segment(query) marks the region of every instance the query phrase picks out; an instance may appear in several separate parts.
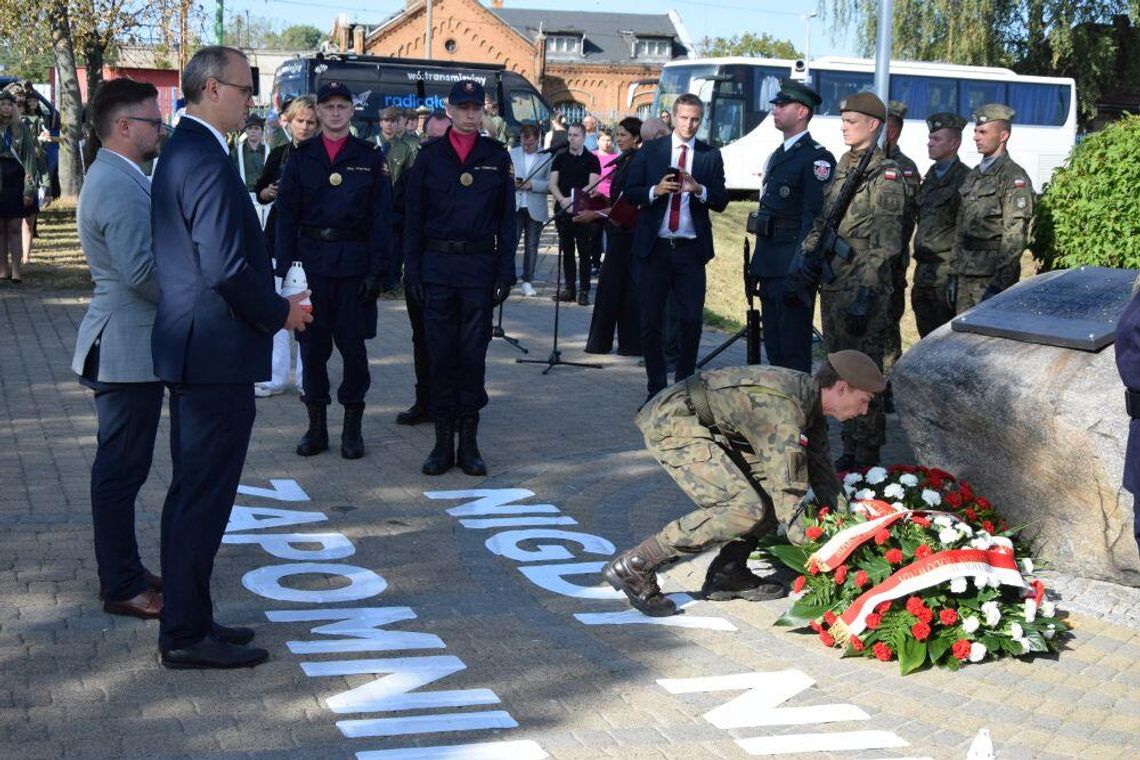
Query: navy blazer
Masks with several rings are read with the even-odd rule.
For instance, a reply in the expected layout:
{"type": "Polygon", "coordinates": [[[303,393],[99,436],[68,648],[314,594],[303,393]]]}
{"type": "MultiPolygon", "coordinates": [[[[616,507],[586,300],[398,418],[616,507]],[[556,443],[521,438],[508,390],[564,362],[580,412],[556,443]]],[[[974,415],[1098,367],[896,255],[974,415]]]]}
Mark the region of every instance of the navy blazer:
{"type": "MultiPolygon", "coordinates": [[[[645,143],[636,153],[629,170],[624,191],[626,199],[642,208],[634,235],[633,251],[636,256],[647,257],[651,252],[668,209],[671,195],[659,196],[650,204],[649,192],[671,168],[672,134],[645,143]]],[[[704,248],[704,261],[710,260],[714,257],[713,240],[709,211],[723,212],[727,206],[730,197],[726,188],[723,161],[719,150],[696,139],[692,164],[692,174],[698,183],[707,188],[706,200],[702,202],[696,196],[691,196],[689,207],[699,244],[704,248]]]]}
{"type": "Polygon", "coordinates": [[[269,378],[273,334],[285,324],[289,310],[288,301],[275,293],[271,263],[261,226],[243,181],[223,147],[204,125],[185,117],[165,146],[152,181],[152,233],[160,295],[151,339],[155,373],[163,381],[175,383],[251,383],[269,378]]]}

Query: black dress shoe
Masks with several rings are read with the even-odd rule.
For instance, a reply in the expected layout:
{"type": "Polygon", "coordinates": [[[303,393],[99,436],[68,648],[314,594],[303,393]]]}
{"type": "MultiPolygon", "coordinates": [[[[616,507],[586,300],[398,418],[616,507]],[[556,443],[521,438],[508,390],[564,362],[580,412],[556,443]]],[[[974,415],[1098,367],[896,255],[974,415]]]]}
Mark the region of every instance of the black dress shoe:
{"type": "Polygon", "coordinates": [[[400,425],[412,426],[431,421],[431,416],[425,407],[417,402],[407,409],[398,413],[396,417],[396,423],[400,425]]]}
{"type": "Polygon", "coordinates": [[[244,645],[252,641],[255,636],[255,632],[252,628],[237,626],[224,626],[215,622],[212,627],[212,631],[213,635],[225,642],[237,645],[244,645]]]}
{"type": "Polygon", "coordinates": [[[180,649],[173,649],[160,652],[160,663],[168,669],[230,669],[256,666],[268,658],[268,653],[265,649],[243,646],[226,642],[212,634],[194,644],[180,649]]]}

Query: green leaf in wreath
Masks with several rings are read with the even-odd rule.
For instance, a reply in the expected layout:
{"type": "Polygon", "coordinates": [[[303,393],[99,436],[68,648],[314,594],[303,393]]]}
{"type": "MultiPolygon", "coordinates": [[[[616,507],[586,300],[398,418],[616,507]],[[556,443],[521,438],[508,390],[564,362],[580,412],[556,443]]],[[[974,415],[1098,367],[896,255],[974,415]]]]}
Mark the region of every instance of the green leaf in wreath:
{"type": "Polygon", "coordinates": [[[797,601],[775,621],[774,625],[790,627],[794,628],[807,626],[812,621],[818,619],[831,608],[827,605],[821,605],[804,598],[797,601]]]}
{"type": "Polygon", "coordinates": [[[915,670],[924,664],[928,654],[928,649],[926,643],[918,641],[910,637],[906,637],[898,651],[900,667],[900,674],[905,675],[915,670]]]}
{"type": "Polygon", "coordinates": [[[930,641],[928,647],[928,656],[932,664],[938,664],[939,662],[952,645],[952,641],[940,635],[930,641]]]}
{"type": "Polygon", "coordinates": [[[788,567],[802,574],[806,572],[807,559],[808,555],[807,551],[802,547],[790,544],[779,544],[765,548],[763,551],[772,556],[788,567]]]}

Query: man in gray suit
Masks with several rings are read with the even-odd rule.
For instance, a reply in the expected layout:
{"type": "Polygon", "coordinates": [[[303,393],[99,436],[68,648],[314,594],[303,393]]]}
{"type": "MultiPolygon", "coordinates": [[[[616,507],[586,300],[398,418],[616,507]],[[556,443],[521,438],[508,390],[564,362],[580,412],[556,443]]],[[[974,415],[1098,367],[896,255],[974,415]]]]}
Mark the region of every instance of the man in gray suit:
{"type": "Polygon", "coordinates": [[[533,285],[540,233],[550,217],[548,197],[552,155],[538,150],[539,130],[536,124],[525,123],[520,128],[521,144],[510,149],[510,156],[515,173],[517,225],[524,248],[521,288],[524,296],[531,297],[537,295],[533,285]]]}
{"type": "Polygon", "coordinates": [[[155,86],[124,78],[104,82],[92,100],[91,111],[95,129],[103,145],[86,176],[79,198],[77,223],[81,244],[95,283],[95,292],[80,327],[72,365],[82,384],[94,390],[98,425],[97,450],[92,467],[91,494],[95,549],[104,611],[147,619],[157,618],[163,607],[161,578],[145,570],[139,555],[134,526],[135,499],[150,470],[163,397],[163,386],[153,374],[151,335],[159,295],[152,244],[150,213],[150,182],[139,166],[157,156],[163,128],[155,86]]]}

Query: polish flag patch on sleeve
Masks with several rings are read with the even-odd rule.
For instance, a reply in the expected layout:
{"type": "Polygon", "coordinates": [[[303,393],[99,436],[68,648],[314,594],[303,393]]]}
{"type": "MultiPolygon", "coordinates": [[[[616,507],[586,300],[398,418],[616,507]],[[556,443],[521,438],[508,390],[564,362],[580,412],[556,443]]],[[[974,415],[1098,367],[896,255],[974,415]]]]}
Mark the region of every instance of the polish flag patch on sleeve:
{"type": "Polygon", "coordinates": [[[883,174],[884,178],[888,180],[897,180],[898,176],[898,172],[893,169],[886,169],[883,174]]]}
{"type": "Polygon", "coordinates": [[[808,445],[808,438],[805,434],[801,433],[799,436],[799,446],[806,448],[808,445]]]}
{"type": "Polygon", "coordinates": [[[1023,179],[1017,178],[1013,180],[1013,184],[1014,188],[1020,189],[1026,187],[1026,181],[1023,179]]]}

